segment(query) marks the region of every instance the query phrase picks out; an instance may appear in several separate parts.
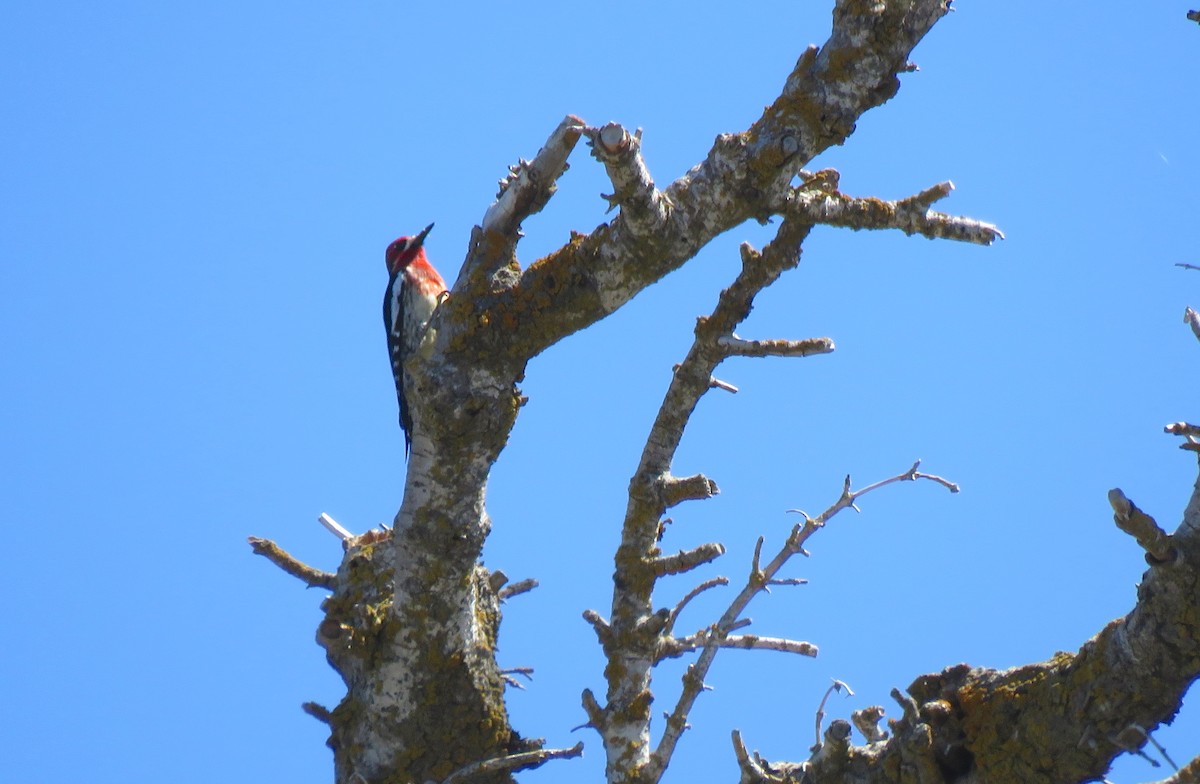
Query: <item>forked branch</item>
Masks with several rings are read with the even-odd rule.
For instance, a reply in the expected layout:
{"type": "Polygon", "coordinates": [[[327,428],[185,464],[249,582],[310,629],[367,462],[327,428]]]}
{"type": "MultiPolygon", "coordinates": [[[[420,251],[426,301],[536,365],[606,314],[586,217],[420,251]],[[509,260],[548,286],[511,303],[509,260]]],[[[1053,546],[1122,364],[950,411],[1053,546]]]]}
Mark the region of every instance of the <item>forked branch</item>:
{"type": "MultiPolygon", "coordinates": [[[[848,507],[857,509],[853,502],[867,493],[896,482],[926,479],[942,485],[952,492],[958,492],[958,486],[941,477],[917,472],[921,461],[916,461],[909,470],[854,491],[850,490],[850,476],[846,477],[841,496],[816,518],[804,514],[805,523],[795,525],[780,549],[766,566],[761,564],[761,537],[756,547],[752,567],[745,585],[720,618],[705,634],[706,638],[697,661],[689,667],[683,679],[683,689],[653,756],[655,770],[665,769],[687,724],[687,719],[719,649],[725,646],[730,631],[744,623],[742,616],[751,601],[761,592],[767,591],[785,564],[796,554],[806,554],[803,544],[834,516],[848,507]]],[[[816,655],[816,647],[812,646],[810,655],[816,655]]]]}
{"type": "Polygon", "coordinates": [[[787,202],[780,207],[780,213],[793,215],[815,224],[823,224],[854,229],[899,230],[910,235],[917,234],[932,239],[946,239],[984,245],[989,245],[1005,236],[996,225],[971,218],[933,211],[931,205],[949,195],[955,187],[948,180],[907,198],[890,201],[874,198],[858,198],[845,195],[836,189],[837,178],[825,170],[814,177],[790,193],[787,202]]]}

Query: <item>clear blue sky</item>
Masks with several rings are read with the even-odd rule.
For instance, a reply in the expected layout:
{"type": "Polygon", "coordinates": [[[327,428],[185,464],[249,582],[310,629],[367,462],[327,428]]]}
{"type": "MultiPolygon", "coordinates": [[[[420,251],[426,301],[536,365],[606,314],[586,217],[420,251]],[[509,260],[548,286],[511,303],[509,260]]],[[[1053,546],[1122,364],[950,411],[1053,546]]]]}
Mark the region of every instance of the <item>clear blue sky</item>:
{"type": "MultiPolygon", "coordinates": [[[[392,519],[405,468],[379,314],[387,242],[436,220],[430,255],[451,278],[507,164],[532,155],[565,113],[645,128],[645,155],[657,182],[665,184],[702,158],[717,133],[745,128],[774,96],[804,45],[826,39],[831,2],[760,2],[741,14],[725,3],[675,2],[606,8],[557,3],[212,3],[7,3],[0,28],[0,292],[0,403],[9,610],[0,635],[5,708],[0,713],[0,780],[43,782],[328,782],[332,774],[324,727],[298,710],[305,699],[335,705],[343,689],[313,640],[321,596],[249,553],[246,535],[268,536],[316,567],[335,568],[341,548],[314,520],[324,510],[357,532],[392,519]]],[[[1197,418],[1200,347],[1180,320],[1185,305],[1200,306],[1200,275],[1172,265],[1200,261],[1197,238],[1200,27],[1185,20],[1186,3],[965,2],[925,40],[896,100],[864,117],[851,140],[813,165],[838,167],[847,193],[898,198],[949,178],[959,189],[943,208],[999,223],[1009,238],[994,249],[822,228],[810,239],[802,265],[761,298],[743,337],[834,337],[837,353],[807,360],[733,360],[720,373],[743,391],[703,400],[675,467],[708,473],[723,489],[718,499],[677,509],[667,548],[720,539],[730,552],[704,575],[744,576],[756,535],[777,546],[799,508],[818,511],[835,498],[846,471],[863,484],[904,470],[914,459],[963,485],[956,497],[935,486],[898,486],[864,499],[861,515],[839,517],[790,573],[812,582],[753,604],[754,630],[820,644],[816,661],[774,653],[723,653],[668,777],[735,781],[730,728],[771,759],[805,758],[818,699],[833,676],[851,683],[858,696],[831,701],[831,716],[879,702],[917,675],[961,662],[1005,668],[1073,649],[1130,606],[1144,564],[1137,546],[1113,527],[1105,493],[1117,485],[1170,528],[1178,522],[1196,467],[1160,429],[1166,422],[1197,418]]],[[[506,605],[501,662],[537,668],[529,690],[509,695],[515,726],[556,746],[586,741],[586,759],[523,776],[524,782],[599,781],[603,754],[578,705],[581,688],[603,689],[600,654],[581,610],[608,612],[612,550],[639,446],[694,322],[736,272],[738,242],[765,243],[768,232],[746,224],[608,320],[537,357],[522,388],[531,398],[492,477],[487,565],[543,587],[506,605]]],[[[581,146],[549,209],[526,223],[523,262],[604,221],[604,174],[581,146]]],[[[1200,752],[1200,705],[1158,736],[1180,761],[1200,752]]],[[[718,610],[716,591],[681,620],[682,628],[703,626],[718,610]]],[[[1112,776],[1122,784],[1163,776],[1136,759],[1112,776]]],[[[663,708],[673,702],[679,667],[665,667],[658,681],[663,708]]],[[[662,586],[668,604],[694,583],[690,576],[662,586]]]]}

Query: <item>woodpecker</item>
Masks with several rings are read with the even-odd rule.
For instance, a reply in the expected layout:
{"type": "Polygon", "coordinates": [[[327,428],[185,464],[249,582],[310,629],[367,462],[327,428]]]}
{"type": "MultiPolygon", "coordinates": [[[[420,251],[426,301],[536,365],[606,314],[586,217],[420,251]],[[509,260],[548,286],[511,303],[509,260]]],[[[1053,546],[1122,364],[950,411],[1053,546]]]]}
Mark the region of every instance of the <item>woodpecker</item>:
{"type": "Polygon", "coordinates": [[[423,246],[425,238],[433,228],[431,224],[415,236],[398,238],[387,247],[385,258],[389,278],[383,305],[383,311],[390,362],[395,382],[399,406],[399,422],[404,434],[406,458],[411,447],[413,423],[405,388],[404,362],[417,350],[433,313],[447,289],[444,280],[427,259],[423,246]]]}

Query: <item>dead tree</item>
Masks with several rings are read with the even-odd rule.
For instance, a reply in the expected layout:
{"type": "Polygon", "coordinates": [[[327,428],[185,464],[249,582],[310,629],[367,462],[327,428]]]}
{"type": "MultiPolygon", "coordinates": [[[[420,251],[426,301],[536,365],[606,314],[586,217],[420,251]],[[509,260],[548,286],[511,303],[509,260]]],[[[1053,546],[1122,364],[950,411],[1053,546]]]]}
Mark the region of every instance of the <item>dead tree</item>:
{"type": "MultiPolygon", "coordinates": [[[[329,589],[317,638],[346,684],[348,694],[332,711],[310,703],[308,711],[330,725],[337,784],[510,781],[513,773],[581,749],[542,749],[510,726],[495,651],[500,598],[519,590],[479,565],[480,552],[491,525],[485,505],[488,476],[524,403],[517,386],[531,357],[617,310],[637,293],[688,261],[713,238],[749,220],[776,223],[775,238],[760,251],[743,244],[740,272],[696,325],[694,345],[676,369],[631,482],[609,613],[587,612],[607,659],[605,695],[583,692],[583,713],[605,747],[609,783],[651,784],[660,780],[671,760],[713,658],[723,647],[766,648],[813,656],[815,645],[747,634],[743,611],[756,594],[778,583],[779,568],[835,514],[883,483],[926,479],[956,490],[952,482],[912,468],[859,490],[848,479],[830,508],[815,516],[804,515],[772,555],[761,539],[743,586],[724,614],[696,633],[679,634],[674,625],[683,606],[714,582],[700,584],[674,607],[655,607],[652,596],[657,579],[686,572],[721,555],[724,547],[713,542],[665,556],[661,548],[664,512],[678,503],[710,497],[718,488],[707,476],[673,476],[672,459],[697,400],[711,389],[727,388],[713,373],[728,356],[805,356],[833,351],[829,338],[752,340],[736,335],[757,294],[798,263],[804,240],[815,225],[884,230],[988,245],[1003,235],[990,224],[933,210],[953,189],[947,182],[894,202],[842,194],[835,170],[806,171],[815,156],[850,137],[861,114],[895,96],[915,45],[950,10],[948,0],[836,0],[830,39],[803,52],[773,103],[744,131],[719,135],[706,158],[662,190],[656,186],[640,154],[640,135],[613,123],[598,127],[568,115],[533,158],[515,165],[473,233],[458,277],[433,318],[419,359],[408,364],[414,434],[402,505],[391,529],[356,536],[341,530],[346,551],[336,575],[301,565],[270,541],[252,539],[255,549],[309,585],[329,589]],[[609,175],[616,217],[525,267],[516,258],[522,222],[545,206],[581,138],[609,175]],[[663,659],[693,655],[681,695],[657,740],[650,733],[651,672],[663,659]]],[[[1171,717],[1200,669],[1200,485],[1179,528],[1169,535],[1117,490],[1110,495],[1117,523],[1144,547],[1149,567],[1135,608],[1071,654],[1005,672],[959,666],[917,678],[905,693],[893,692],[900,714],[885,731],[880,707],[853,716],[866,743],[853,745],[850,722],[835,719],[816,740],[810,760],[768,763],[733,739],[744,782],[913,781],[1071,782],[1099,777],[1116,755],[1146,743],[1148,731],[1171,717]]],[[[1180,423],[1169,427],[1195,452],[1200,428],[1180,423]]]]}

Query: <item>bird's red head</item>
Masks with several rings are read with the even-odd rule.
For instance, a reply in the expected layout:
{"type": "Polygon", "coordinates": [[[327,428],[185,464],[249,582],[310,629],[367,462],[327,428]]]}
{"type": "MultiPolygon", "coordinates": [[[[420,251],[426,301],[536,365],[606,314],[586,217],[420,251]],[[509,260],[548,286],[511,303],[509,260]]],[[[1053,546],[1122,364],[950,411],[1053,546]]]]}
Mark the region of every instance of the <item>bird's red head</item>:
{"type": "Polygon", "coordinates": [[[435,225],[431,223],[417,235],[400,237],[391,243],[386,250],[385,259],[389,274],[393,275],[403,270],[419,259],[427,266],[428,262],[424,252],[423,244],[426,237],[435,225]]]}

